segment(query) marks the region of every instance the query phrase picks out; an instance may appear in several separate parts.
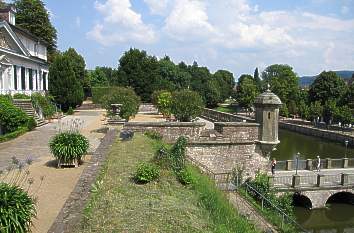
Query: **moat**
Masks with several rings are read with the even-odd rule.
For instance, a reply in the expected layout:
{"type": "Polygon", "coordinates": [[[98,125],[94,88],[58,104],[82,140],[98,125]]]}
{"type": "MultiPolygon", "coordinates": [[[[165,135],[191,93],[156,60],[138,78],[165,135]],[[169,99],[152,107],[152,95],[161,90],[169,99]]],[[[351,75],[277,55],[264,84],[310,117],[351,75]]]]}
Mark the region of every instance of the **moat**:
{"type": "MultiPolygon", "coordinates": [[[[300,153],[300,159],[314,159],[318,155],[322,158],[343,158],[346,153],[349,158],[354,157],[354,148],[346,148],[344,143],[335,143],[321,139],[292,132],[285,130],[279,130],[279,138],[281,142],[277,147],[277,150],[272,152],[271,157],[281,160],[295,159],[298,152],[300,153]]],[[[295,212],[297,220],[302,226],[311,232],[321,233],[330,232],[354,232],[354,205],[335,203],[331,203],[324,209],[309,210],[302,207],[295,207],[295,212]]]]}

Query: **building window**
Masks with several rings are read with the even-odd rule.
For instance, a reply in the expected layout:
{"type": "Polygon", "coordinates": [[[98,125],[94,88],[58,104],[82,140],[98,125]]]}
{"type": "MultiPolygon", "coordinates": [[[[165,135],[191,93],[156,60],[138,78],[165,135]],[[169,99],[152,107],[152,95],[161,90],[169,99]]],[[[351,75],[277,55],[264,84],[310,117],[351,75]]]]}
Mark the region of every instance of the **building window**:
{"type": "Polygon", "coordinates": [[[43,90],[47,90],[47,73],[45,72],[43,72],[43,90]]]}
{"type": "Polygon", "coordinates": [[[14,70],[14,89],[17,90],[18,89],[17,76],[17,66],[15,65],[13,66],[14,70]]]}
{"type": "Polygon", "coordinates": [[[29,75],[29,89],[32,90],[33,90],[33,73],[32,69],[28,69],[29,75]]]}
{"type": "Polygon", "coordinates": [[[34,70],[35,74],[35,82],[36,90],[39,90],[38,82],[38,78],[37,73],[38,75],[37,70],[34,70]]]}
{"type": "Polygon", "coordinates": [[[25,79],[26,75],[26,71],[25,67],[21,67],[21,89],[24,90],[26,89],[26,77],[25,79]]]}

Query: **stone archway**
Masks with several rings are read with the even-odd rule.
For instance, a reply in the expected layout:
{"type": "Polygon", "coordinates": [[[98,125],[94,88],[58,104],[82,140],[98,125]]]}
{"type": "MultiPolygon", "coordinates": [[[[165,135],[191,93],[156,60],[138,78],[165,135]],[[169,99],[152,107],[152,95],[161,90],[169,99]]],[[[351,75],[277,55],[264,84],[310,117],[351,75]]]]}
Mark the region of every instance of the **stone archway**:
{"type": "Polygon", "coordinates": [[[323,190],[319,190],[303,191],[302,190],[301,195],[303,195],[310,199],[312,204],[312,208],[323,208],[325,207],[327,202],[330,197],[338,193],[350,193],[354,195],[354,191],[352,189],[348,188],[349,189],[343,189],[323,190]]]}
{"type": "Polygon", "coordinates": [[[350,204],[354,205],[354,193],[352,192],[348,192],[342,191],[344,192],[339,192],[334,194],[327,199],[326,204],[335,203],[341,203],[350,204]]]}
{"type": "Polygon", "coordinates": [[[297,192],[293,194],[293,205],[298,206],[300,206],[310,209],[312,208],[312,202],[307,196],[300,194],[302,193],[297,192]]]}

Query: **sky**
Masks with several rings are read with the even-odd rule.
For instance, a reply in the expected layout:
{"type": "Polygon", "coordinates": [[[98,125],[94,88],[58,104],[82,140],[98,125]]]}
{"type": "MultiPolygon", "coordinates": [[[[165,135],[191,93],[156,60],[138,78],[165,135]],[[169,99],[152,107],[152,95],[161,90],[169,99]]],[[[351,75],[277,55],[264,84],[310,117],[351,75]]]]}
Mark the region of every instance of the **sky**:
{"type": "Polygon", "coordinates": [[[97,66],[109,66],[117,68],[120,56],[131,47],[145,50],[150,54],[160,58],[167,55],[176,63],[183,61],[189,64],[196,60],[200,66],[207,66],[212,73],[222,68],[233,72],[236,78],[245,73],[253,74],[255,68],[259,67],[261,71],[271,64],[289,64],[299,76],[308,75],[315,75],[324,70],[354,70],[354,0],[199,0],[59,0],[45,0],[46,7],[50,13],[51,20],[58,32],[58,48],[63,51],[70,47],[75,48],[86,60],[87,68],[91,69],[97,66]]]}

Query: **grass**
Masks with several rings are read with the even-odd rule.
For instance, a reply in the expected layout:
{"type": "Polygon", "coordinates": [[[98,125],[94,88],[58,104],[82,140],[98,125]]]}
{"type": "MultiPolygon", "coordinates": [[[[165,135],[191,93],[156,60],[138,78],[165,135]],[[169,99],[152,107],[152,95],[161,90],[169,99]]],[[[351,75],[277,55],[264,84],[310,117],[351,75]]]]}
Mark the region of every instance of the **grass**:
{"type": "Polygon", "coordinates": [[[142,185],[136,184],[132,179],[139,163],[152,161],[158,142],[136,133],[133,140],[125,142],[117,141],[113,146],[103,169],[93,188],[92,196],[84,212],[84,219],[78,232],[88,233],[93,232],[107,233],[120,232],[207,232],[256,232],[253,227],[244,219],[237,216],[236,211],[229,205],[227,200],[221,192],[217,190],[211,181],[194,167],[188,166],[196,181],[191,186],[184,186],[179,183],[171,170],[161,169],[161,176],[158,181],[142,185]]]}
{"type": "Polygon", "coordinates": [[[238,189],[238,193],[248,200],[248,202],[252,204],[264,218],[265,218],[276,227],[279,232],[288,233],[294,233],[298,232],[295,227],[289,223],[286,222],[282,223],[282,218],[276,211],[272,209],[264,208],[262,210],[261,204],[258,202],[242,188],[238,189]]]}
{"type": "Polygon", "coordinates": [[[216,110],[221,112],[230,113],[237,113],[236,107],[230,106],[225,107],[221,106],[219,106],[213,110],[216,110]]]}
{"type": "Polygon", "coordinates": [[[5,142],[11,140],[20,136],[24,134],[28,131],[28,128],[26,127],[20,127],[19,129],[13,132],[3,135],[0,136],[0,143],[3,142],[5,142]]]}

